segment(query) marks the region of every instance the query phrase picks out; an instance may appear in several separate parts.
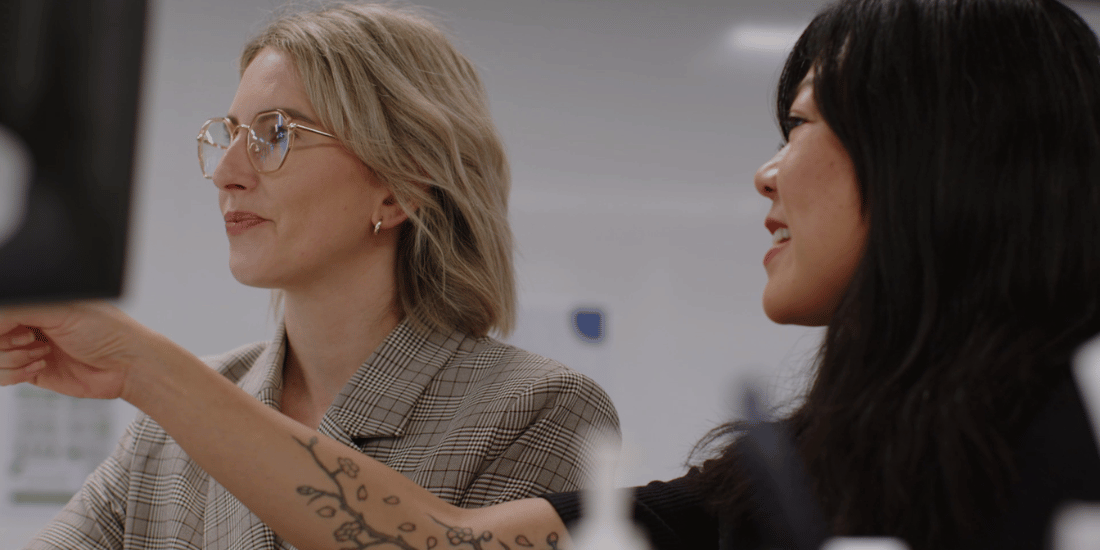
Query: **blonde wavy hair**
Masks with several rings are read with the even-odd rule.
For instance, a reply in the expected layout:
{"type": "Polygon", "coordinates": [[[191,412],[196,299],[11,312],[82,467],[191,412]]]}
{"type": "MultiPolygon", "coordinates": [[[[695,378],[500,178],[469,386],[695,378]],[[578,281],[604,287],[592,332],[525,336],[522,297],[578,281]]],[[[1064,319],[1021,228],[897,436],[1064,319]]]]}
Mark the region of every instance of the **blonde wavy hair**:
{"type": "Polygon", "coordinates": [[[320,120],[389,188],[410,218],[400,227],[396,265],[397,305],[407,318],[422,328],[457,329],[482,337],[492,330],[506,336],[514,326],[516,294],[512,259],[513,241],[506,211],[511,178],[502,142],[491,119],[483,86],[473,64],[455,49],[448,37],[423,13],[414,8],[372,4],[339,3],[311,11],[282,14],[246,44],[240,58],[241,74],[262,49],[272,47],[291,56],[320,120]]]}

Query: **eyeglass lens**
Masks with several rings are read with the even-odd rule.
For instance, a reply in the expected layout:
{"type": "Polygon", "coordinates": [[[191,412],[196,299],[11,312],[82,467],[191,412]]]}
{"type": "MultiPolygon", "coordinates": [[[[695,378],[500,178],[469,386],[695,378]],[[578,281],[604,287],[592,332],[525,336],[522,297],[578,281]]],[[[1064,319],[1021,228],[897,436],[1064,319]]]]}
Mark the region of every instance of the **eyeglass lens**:
{"type": "Polygon", "coordinates": [[[232,139],[228,128],[224,122],[219,120],[210,120],[203,128],[199,141],[199,150],[200,164],[204,177],[211,178],[232,139]]]}
{"type": "MultiPolygon", "coordinates": [[[[282,164],[290,148],[291,132],[287,118],[277,111],[258,115],[248,127],[247,142],[247,149],[252,166],[259,172],[270,172],[278,169],[282,164]]],[[[199,141],[199,152],[201,168],[205,177],[211,178],[215,170],[232,142],[233,136],[225,120],[213,119],[205,126],[199,141]]]]}

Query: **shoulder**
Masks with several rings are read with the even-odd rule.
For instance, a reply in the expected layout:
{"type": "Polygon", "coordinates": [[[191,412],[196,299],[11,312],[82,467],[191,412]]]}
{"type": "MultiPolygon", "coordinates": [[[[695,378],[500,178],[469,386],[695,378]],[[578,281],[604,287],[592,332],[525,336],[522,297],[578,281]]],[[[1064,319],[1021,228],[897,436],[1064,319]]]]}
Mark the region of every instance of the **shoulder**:
{"type": "Polygon", "coordinates": [[[583,395],[595,400],[609,399],[603,389],[589,377],[557,361],[487,337],[479,340],[479,345],[460,361],[462,365],[476,365],[485,370],[486,378],[501,383],[507,383],[516,393],[546,393],[564,395],[583,395]]]}
{"type": "Polygon", "coordinates": [[[1016,466],[1015,477],[1004,512],[993,524],[992,535],[986,539],[997,542],[989,548],[1040,547],[1058,508],[1071,501],[1087,502],[1100,500],[1100,455],[1084,403],[1071,377],[1067,375],[1054,389],[1043,406],[1019,435],[1014,450],[1016,466]]]}
{"type": "Polygon", "coordinates": [[[618,417],[609,395],[591,378],[559,362],[488,337],[477,339],[475,344],[456,354],[434,377],[437,388],[447,388],[439,391],[460,395],[468,402],[490,403],[493,410],[521,410],[540,417],[551,413],[546,411],[562,411],[600,425],[618,426],[618,417]]]}
{"type": "Polygon", "coordinates": [[[239,381],[257,362],[260,357],[270,346],[272,342],[264,341],[243,345],[237,348],[220,354],[204,356],[200,358],[207,365],[235,383],[239,381]]]}

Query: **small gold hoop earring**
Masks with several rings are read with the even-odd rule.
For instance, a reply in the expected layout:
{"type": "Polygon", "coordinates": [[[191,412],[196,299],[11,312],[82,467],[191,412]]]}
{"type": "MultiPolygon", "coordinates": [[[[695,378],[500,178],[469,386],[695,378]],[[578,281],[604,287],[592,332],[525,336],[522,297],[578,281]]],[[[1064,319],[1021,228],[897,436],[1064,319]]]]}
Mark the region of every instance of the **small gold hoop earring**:
{"type": "Polygon", "coordinates": [[[379,232],[382,224],[382,223],[381,219],[375,223],[374,227],[373,232],[377,236],[379,232]]]}

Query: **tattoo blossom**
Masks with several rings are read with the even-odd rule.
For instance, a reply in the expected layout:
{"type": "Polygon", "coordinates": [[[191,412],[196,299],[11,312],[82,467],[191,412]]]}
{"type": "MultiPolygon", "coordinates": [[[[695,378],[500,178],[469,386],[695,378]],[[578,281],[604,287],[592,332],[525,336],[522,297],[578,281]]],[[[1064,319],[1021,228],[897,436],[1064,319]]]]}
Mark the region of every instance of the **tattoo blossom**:
{"type": "MultiPolygon", "coordinates": [[[[317,465],[332,482],[334,489],[328,490],[308,485],[297,486],[298,494],[309,498],[307,505],[326,498],[332,503],[316,510],[317,515],[324,518],[333,518],[342,511],[349,519],[340,524],[332,533],[336,542],[353,544],[340,550],[360,550],[386,544],[405,550],[422,550],[411,545],[401,534],[393,535],[378,530],[369,525],[361,512],[351,505],[368,500],[369,495],[365,485],[359,484],[350,499],[339,477],[345,477],[354,484],[360,472],[359,466],[351,459],[344,457],[337,458],[336,467],[331,469],[322,462],[315,449],[319,439],[313,437],[308,443],[295,438],[296,442],[308,451],[317,465]]],[[[472,528],[446,525],[433,517],[434,522],[447,529],[445,538],[452,548],[467,547],[473,550],[487,550],[496,546],[486,546],[494,540],[492,532],[485,531],[475,537],[472,528]]],[[[559,538],[558,533],[550,532],[545,540],[548,550],[558,550],[559,538]]],[[[513,543],[520,548],[535,548],[526,536],[518,535],[513,543]]],[[[417,525],[407,521],[396,528],[403,533],[410,533],[417,530],[417,525]]],[[[395,494],[382,498],[381,502],[389,506],[400,505],[400,500],[395,494]]],[[[426,550],[434,550],[440,543],[434,535],[426,538],[426,550]]],[[[499,550],[512,550],[508,544],[498,538],[499,550]]]]}

